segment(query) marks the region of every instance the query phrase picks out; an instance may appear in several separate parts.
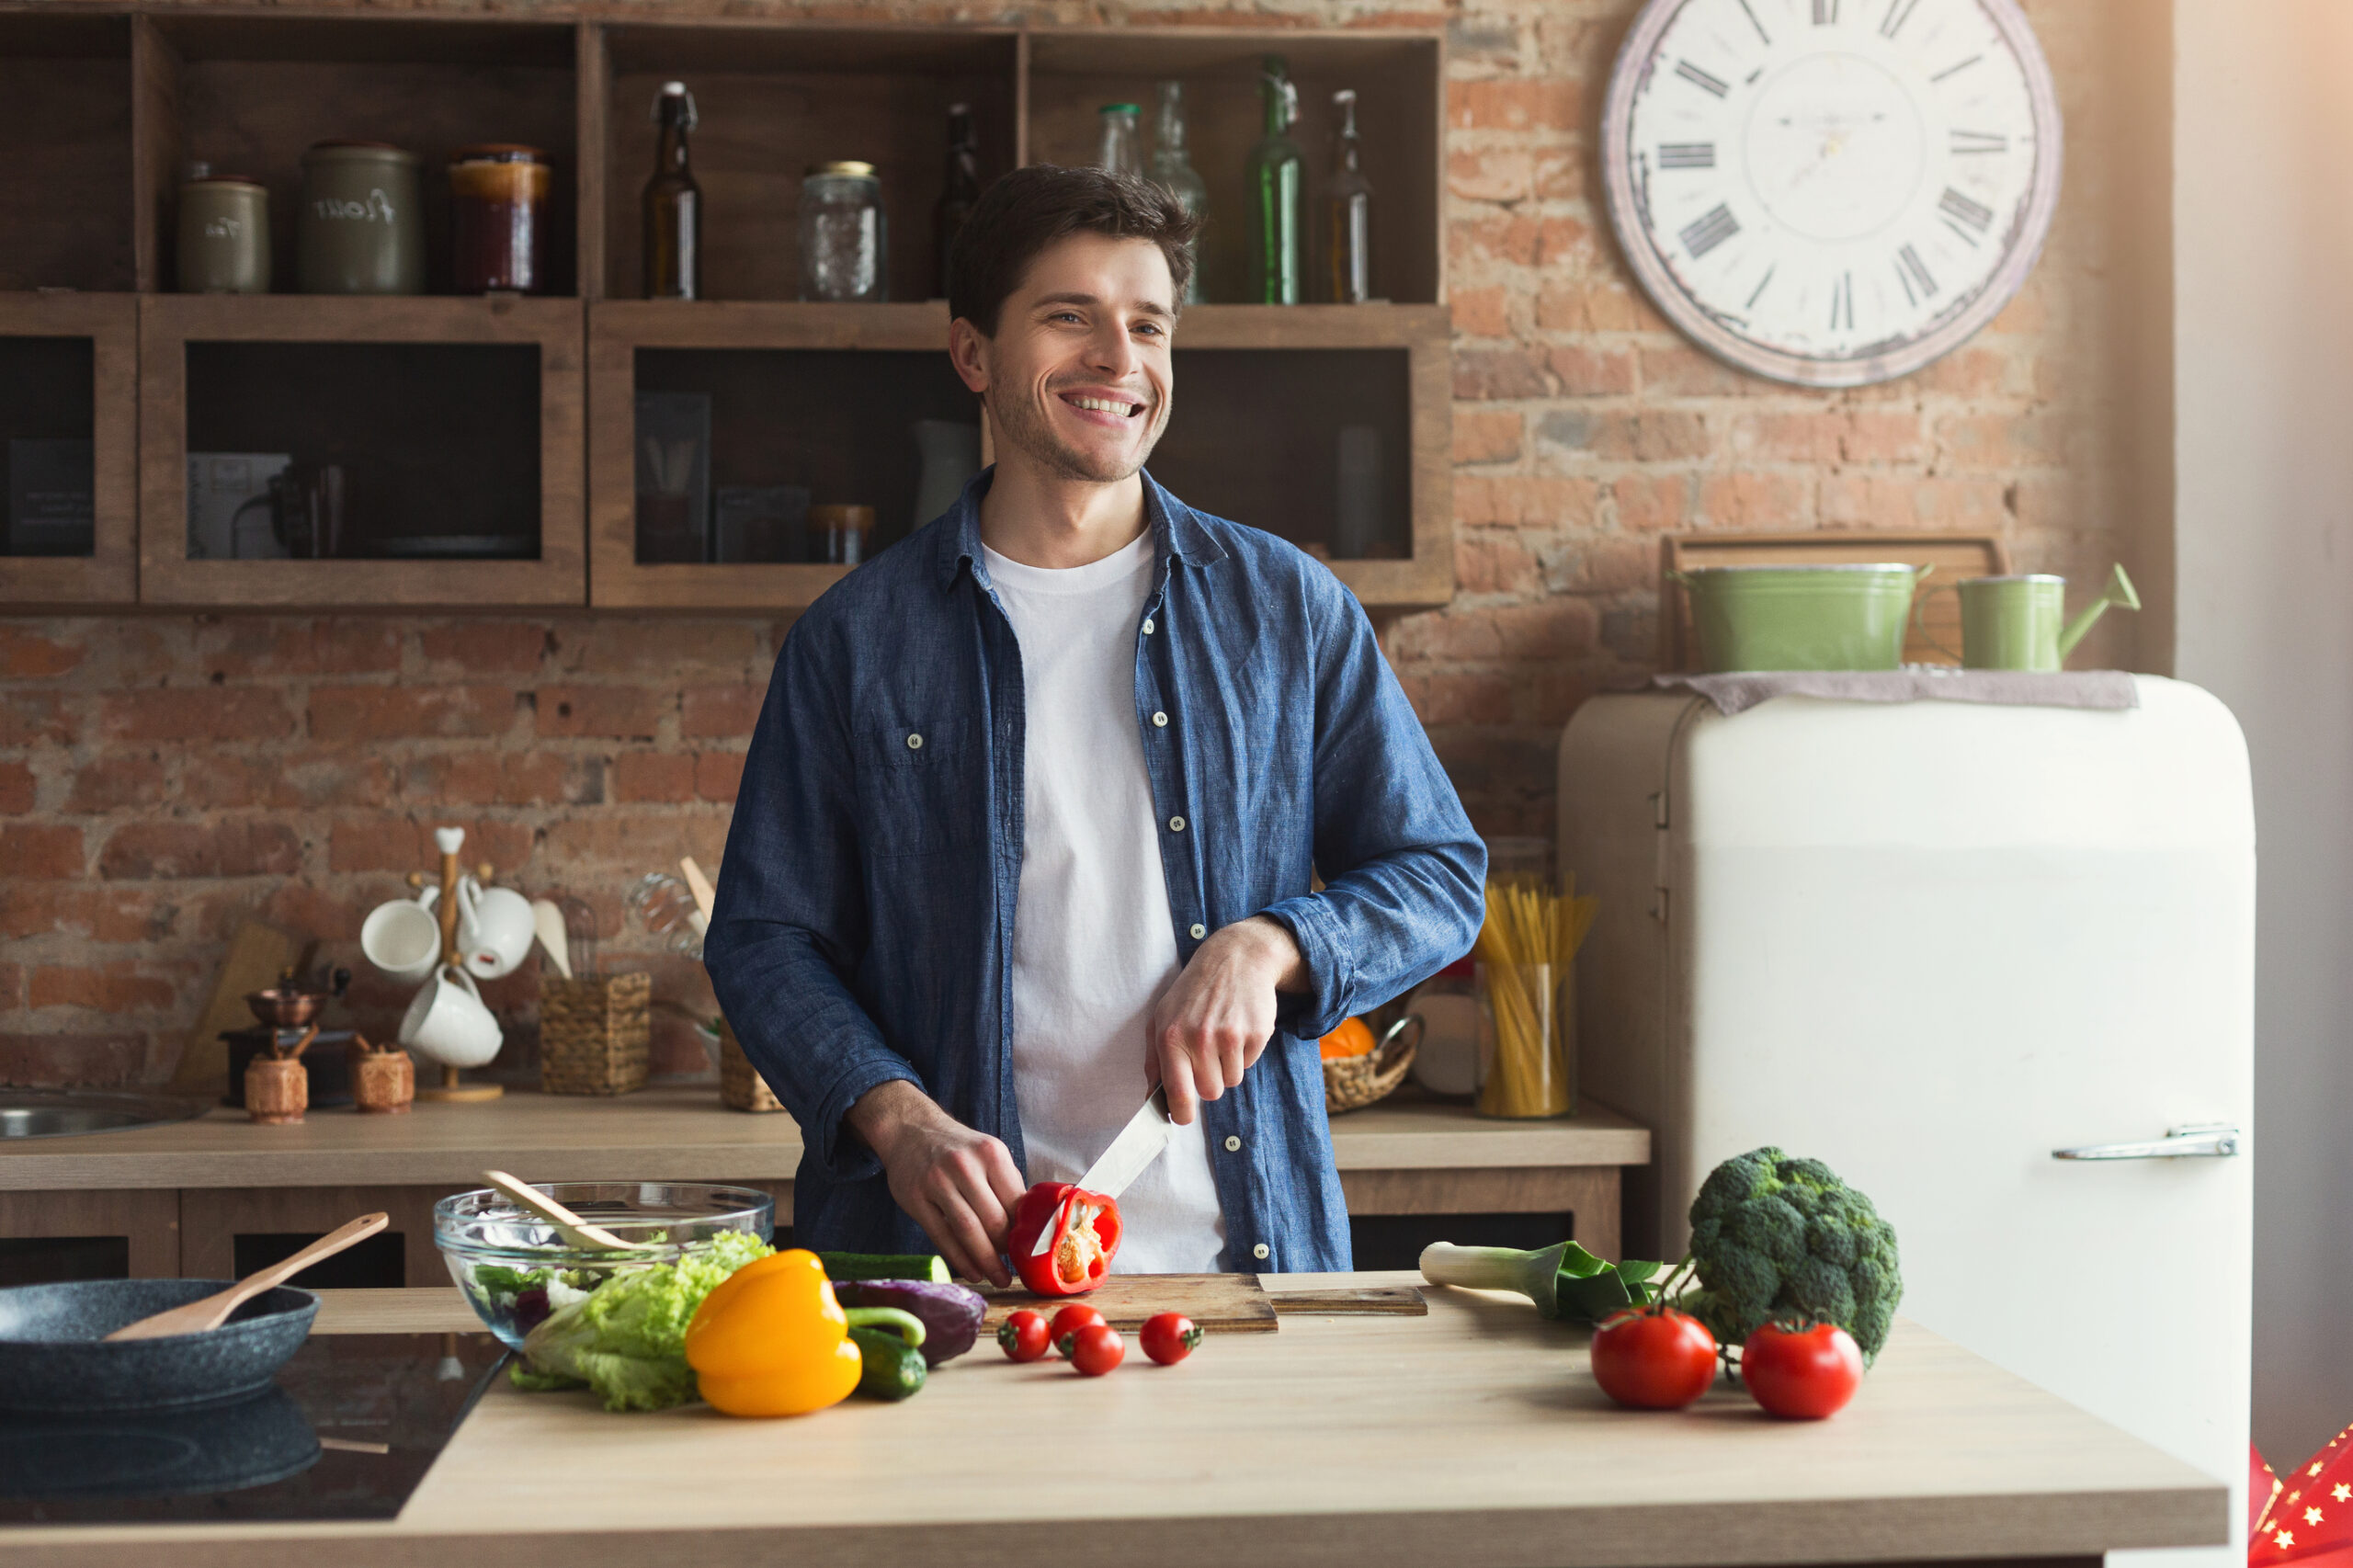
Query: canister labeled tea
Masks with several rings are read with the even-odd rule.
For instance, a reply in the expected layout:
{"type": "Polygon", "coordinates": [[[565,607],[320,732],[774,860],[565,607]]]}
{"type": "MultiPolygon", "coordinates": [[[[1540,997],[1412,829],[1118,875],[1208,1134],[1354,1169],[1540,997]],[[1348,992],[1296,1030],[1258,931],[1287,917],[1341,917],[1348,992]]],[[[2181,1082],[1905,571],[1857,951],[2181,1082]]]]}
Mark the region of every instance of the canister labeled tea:
{"type": "Polygon", "coordinates": [[[190,293],[267,293],[271,285],[271,241],[266,187],[257,182],[236,176],[221,175],[194,177],[180,187],[176,239],[176,269],[179,290],[190,293]]]}
{"type": "Polygon", "coordinates": [[[324,294],[418,294],[425,289],[425,259],[418,157],[402,149],[375,142],[327,142],[315,144],[303,155],[303,193],[297,222],[297,275],[301,292],[324,294]]]}

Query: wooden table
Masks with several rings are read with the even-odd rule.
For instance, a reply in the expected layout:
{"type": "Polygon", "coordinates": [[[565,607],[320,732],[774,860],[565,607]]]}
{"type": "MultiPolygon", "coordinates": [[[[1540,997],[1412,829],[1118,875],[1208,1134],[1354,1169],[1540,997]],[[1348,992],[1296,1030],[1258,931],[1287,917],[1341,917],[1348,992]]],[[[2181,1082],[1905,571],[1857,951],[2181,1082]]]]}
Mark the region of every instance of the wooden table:
{"type": "MultiPolygon", "coordinates": [[[[1249,1568],[1253,1565],[1714,1565],[1987,1562],[2093,1567],[2108,1550],[2215,1544],[2228,1540],[2226,1487],[1904,1321],[1853,1406],[1828,1423],[1778,1423],[1722,1388],[1686,1413],[1626,1413],[1608,1403],[1589,1380],[1585,1332],[1540,1323],[1524,1299],[1431,1288],[1427,1318],[1283,1316],[1278,1334],[1217,1337],[1175,1369],[1131,1362],[1095,1381],[1049,1362],[1017,1368],[986,1346],[943,1369],[912,1404],[847,1403],[803,1420],[744,1423],[696,1406],[654,1415],[605,1415],[586,1394],[524,1395],[495,1382],[393,1523],[0,1529],[0,1564],[31,1561],[63,1568],[251,1568],[262,1564],[423,1568],[494,1562],[502,1568],[816,1562],[1037,1568],[1041,1562],[1249,1568]]],[[[321,1332],[409,1332],[475,1326],[454,1290],[329,1293],[321,1332]]],[[[1267,1276],[1273,1292],[1415,1282],[1413,1275],[1267,1276]]]]}
{"type": "MultiPolygon", "coordinates": [[[[484,1167],[505,1168],[532,1180],[722,1180],[764,1187],[790,1216],[792,1177],[803,1151],[799,1127],[785,1114],[751,1115],[722,1108],[711,1087],[664,1087],[614,1099],[516,1093],[479,1106],[420,1102],[404,1117],[362,1116],[348,1108],[315,1110],[301,1124],[266,1128],[226,1108],[170,1126],[67,1138],[0,1142],[0,1237],[127,1235],[132,1276],[233,1277],[235,1233],[320,1233],[357,1213],[384,1209],[402,1237],[411,1283],[443,1277],[431,1238],[430,1205],[443,1195],[478,1186],[484,1167]]],[[[1332,1142],[1353,1214],[1574,1213],[1576,1239],[1606,1256],[1619,1256],[1620,1167],[1649,1161],[1648,1131],[1597,1105],[1563,1120],[1512,1123],[1479,1119],[1461,1105],[1397,1099],[1335,1119],[1332,1142]]]]}

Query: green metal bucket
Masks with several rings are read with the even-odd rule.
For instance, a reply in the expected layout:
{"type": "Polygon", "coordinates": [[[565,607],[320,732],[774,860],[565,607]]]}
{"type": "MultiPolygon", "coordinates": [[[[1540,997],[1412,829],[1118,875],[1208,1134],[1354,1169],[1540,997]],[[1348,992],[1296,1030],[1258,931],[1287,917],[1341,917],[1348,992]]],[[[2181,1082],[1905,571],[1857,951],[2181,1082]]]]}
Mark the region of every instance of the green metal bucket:
{"type": "Polygon", "coordinates": [[[1810,566],[1745,566],[1696,568],[1669,574],[1687,587],[1702,669],[1710,673],[1803,670],[1893,670],[1900,666],[1915,593],[1929,569],[1899,563],[1810,566]]]}

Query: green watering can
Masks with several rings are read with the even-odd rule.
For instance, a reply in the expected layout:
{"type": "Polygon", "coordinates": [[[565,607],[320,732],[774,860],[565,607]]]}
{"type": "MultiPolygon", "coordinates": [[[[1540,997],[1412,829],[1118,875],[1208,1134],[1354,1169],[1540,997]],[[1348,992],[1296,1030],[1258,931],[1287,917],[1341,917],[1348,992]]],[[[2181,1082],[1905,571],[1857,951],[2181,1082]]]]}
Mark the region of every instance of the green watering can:
{"type": "Polygon", "coordinates": [[[1978,577],[1952,585],[1960,599],[1963,635],[1962,664],[1966,668],[2055,672],[2109,607],[2137,611],[2141,607],[2135,587],[2121,564],[2117,564],[2103,593],[2063,626],[2065,578],[2043,574],[1978,577]]]}

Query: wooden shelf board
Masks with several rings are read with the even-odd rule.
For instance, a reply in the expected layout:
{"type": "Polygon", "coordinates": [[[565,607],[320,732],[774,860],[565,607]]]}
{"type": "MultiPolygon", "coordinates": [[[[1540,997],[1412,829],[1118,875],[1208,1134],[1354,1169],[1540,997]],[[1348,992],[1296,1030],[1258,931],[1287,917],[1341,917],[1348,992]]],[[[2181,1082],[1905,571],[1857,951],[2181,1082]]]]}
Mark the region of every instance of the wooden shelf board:
{"type": "Polygon", "coordinates": [[[278,9],[253,10],[208,7],[202,10],[158,10],[147,15],[185,60],[346,63],[399,63],[569,69],[574,62],[574,19],[537,21],[458,15],[414,16],[293,15],[278,9]]]}
{"type": "Polygon", "coordinates": [[[603,25],[614,74],[663,72],[878,74],[960,74],[983,70],[1012,71],[1017,28],[924,24],[881,28],[841,22],[802,21],[779,26],[718,17],[615,21],[603,25]]]}
{"type": "Polygon", "coordinates": [[[1443,51],[1444,32],[1436,28],[1318,29],[1313,31],[1260,28],[1167,27],[1066,28],[1041,26],[1029,28],[1031,72],[1037,75],[1134,73],[1159,78],[1216,73],[1240,73],[1255,82],[1264,55],[1283,55],[1295,71],[1356,70],[1386,64],[1416,65],[1431,62],[1443,51]]]}

